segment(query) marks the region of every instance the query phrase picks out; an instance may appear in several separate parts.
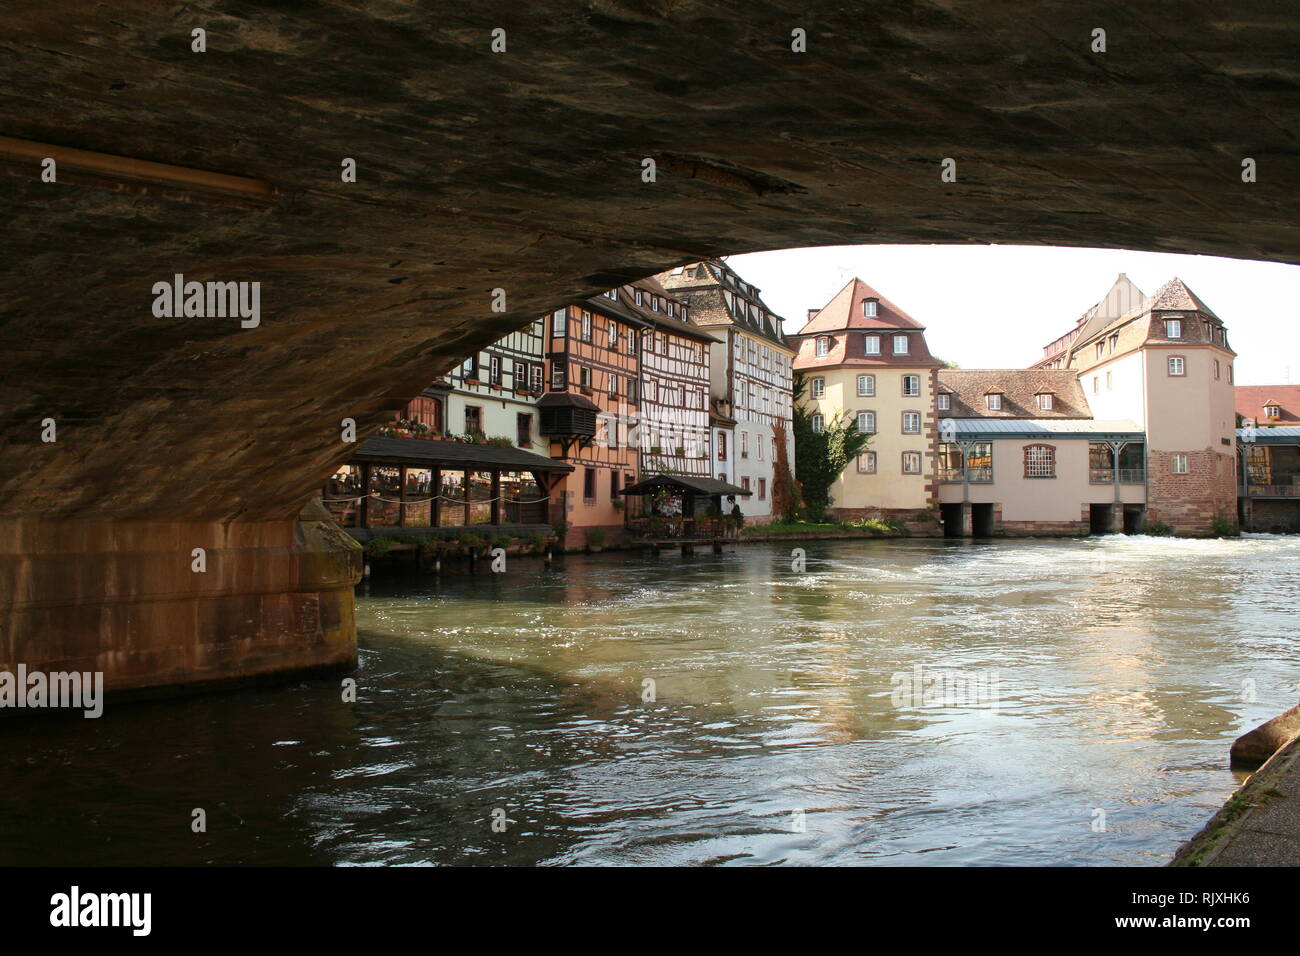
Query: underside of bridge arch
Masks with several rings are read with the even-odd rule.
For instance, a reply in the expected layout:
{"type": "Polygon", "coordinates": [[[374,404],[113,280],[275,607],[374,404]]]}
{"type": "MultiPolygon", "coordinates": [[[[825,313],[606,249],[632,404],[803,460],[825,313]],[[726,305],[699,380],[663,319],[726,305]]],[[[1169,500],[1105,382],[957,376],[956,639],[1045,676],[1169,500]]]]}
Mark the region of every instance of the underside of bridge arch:
{"type": "Polygon", "coordinates": [[[437,3],[16,2],[5,5],[1,137],[4,278],[0,287],[0,665],[105,671],[116,689],[213,680],[351,661],[355,551],[328,523],[298,515],[328,473],[351,453],[339,423],[355,418],[361,437],[464,355],[567,300],[701,256],[805,245],[898,242],[1032,243],[1137,248],[1300,262],[1297,190],[1298,21],[1277,2],[1133,4],[983,0],[853,3],[800,0],[621,0],[437,3]],[[185,280],[260,282],[260,319],[156,316],[154,283],[185,280]],[[207,572],[192,571],[193,548],[207,550],[207,572]],[[42,181],[43,157],[56,158],[56,182],[42,181]],[[506,290],[506,312],[490,311],[496,288],[506,290]],[[943,160],[955,160],[956,182],[941,180],[943,160]],[[344,160],[356,160],[356,182],[342,181],[344,160]],[[1256,161],[1257,182],[1242,181],[1246,158],[1256,161]],[[642,178],[644,158],[657,162],[655,182],[642,178]],[[41,441],[45,420],[55,421],[57,441],[41,441]]]}

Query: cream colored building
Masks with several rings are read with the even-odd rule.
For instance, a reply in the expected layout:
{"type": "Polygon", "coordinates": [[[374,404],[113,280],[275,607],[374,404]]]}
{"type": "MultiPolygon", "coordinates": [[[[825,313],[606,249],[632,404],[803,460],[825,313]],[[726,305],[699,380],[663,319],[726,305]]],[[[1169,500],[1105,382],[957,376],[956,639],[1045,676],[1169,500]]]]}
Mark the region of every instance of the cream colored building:
{"type": "Polygon", "coordinates": [[[934,404],[935,375],[942,363],[930,354],[922,325],[860,279],[854,278],[822,309],[810,312],[807,323],[791,341],[797,347],[794,368],[805,377],[804,407],[813,417],[814,429],[850,416],[872,438],[864,453],[851,463],[831,489],[830,511],[838,518],[893,517],[924,525],[933,523],[934,513],[928,510],[937,498],[935,477],[936,434],[934,404]]]}

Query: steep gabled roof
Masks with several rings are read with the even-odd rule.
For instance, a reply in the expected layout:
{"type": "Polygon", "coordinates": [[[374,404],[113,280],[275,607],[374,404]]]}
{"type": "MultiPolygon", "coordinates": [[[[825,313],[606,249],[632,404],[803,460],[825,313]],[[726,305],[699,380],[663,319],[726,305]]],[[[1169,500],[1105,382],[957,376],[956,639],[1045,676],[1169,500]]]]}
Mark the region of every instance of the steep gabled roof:
{"type": "Polygon", "coordinates": [[[743,279],[725,262],[716,259],[696,262],[659,274],[656,278],[665,289],[689,303],[692,321],[701,326],[733,325],[777,345],[788,348],[783,329],[784,320],[764,303],[757,287],[743,279]]]}
{"type": "Polygon", "coordinates": [[[811,316],[798,334],[805,335],[849,329],[924,329],[922,325],[872,287],[856,276],[840,290],[827,305],[811,316]],[[878,299],[877,313],[875,317],[864,317],[861,304],[863,299],[878,299]]]}

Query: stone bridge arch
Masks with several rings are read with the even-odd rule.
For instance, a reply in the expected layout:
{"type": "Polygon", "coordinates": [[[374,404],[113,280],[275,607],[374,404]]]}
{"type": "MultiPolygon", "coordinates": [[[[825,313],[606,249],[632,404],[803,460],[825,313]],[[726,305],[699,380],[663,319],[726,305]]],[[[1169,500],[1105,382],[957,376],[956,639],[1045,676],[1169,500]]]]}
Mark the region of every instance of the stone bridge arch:
{"type": "Polygon", "coordinates": [[[348,662],[355,652],[351,612],[352,555],[323,522],[297,516],[325,475],[351,452],[339,439],[340,419],[354,417],[363,434],[466,353],[562,302],[699,256],[847,242],[1048,243],[1300,261],[1296,190],[1299,25],[1282,4],[1183,0],[1154,7],[957,0],[868,4],[772,0],[536,0],[528,2],[249,5],[230,1],[16,3],[6,7],[0,168],[4,169],[0,337],[0,665],[105,671],[115,689],[212,680],[348,662]],[[154,315],[152,286],[179,273],[191,280],[260,282],[261,321],[154,315]],[[492,289],[507,290],[508,312],[489,311],[492,289]],[[208,572],[191,571],[193,548],[208,552],[208,572]],[[56,157],[57,181],[42,182],[43,157],[56,157]],[[341,181],[343,160],[356,160],[356,183],[341,181]],[[644,158],[656,159],[656,182],[641,180],[644,158]],[[45,419],[56,421],[57,442],[40,441],[45,419]],[[955,160],[956,182],[941,181],[942,160],[955,160]],[[1256,161],[1257,182],[1242,181],[1243,160],[1256,161]],[[1093,52],[1095,29],[1106,30],[1106,52],[1093,52]],[[791,50],[794,30],[806,35],[806,53],[791,50]]]}

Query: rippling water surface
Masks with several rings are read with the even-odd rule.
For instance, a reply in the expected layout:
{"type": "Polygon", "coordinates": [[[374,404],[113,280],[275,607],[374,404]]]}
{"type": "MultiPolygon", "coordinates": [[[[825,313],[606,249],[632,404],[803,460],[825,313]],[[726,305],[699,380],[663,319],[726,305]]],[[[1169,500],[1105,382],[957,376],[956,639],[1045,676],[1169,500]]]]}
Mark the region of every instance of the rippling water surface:
{"type": "Polygon", "coordinates": [[[1113,537],[1087,540],[980,543],[926,540],[807,542],[807,572],[792,572],[789,546],[753,544],[723,555],[571,555],[548,569],[532,559],[512,560],[508,573],[379,579],[357,598],[362,650],[357,704],[341,702],[338,679],[112,708],[102,718],[8,721],[0,764],[0,863],[669,864],[1161,864],[1217,807],[1237,783],[1226,762],[1232,738],[1295,703],[1300,539],[1258,536],[1216,542],[1113,537]],[[996,701],[955,697],[929,707],[898,699],[896,676],[916,673],[996,678],[996,701]],[[206,809],[208,833],[191,832],[192,809],[206,809]],[[493,832],[493,811],[505,811],[505,832],[493,832]]]}

